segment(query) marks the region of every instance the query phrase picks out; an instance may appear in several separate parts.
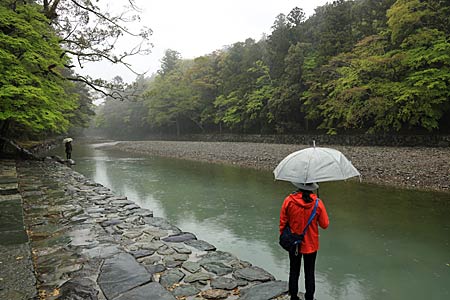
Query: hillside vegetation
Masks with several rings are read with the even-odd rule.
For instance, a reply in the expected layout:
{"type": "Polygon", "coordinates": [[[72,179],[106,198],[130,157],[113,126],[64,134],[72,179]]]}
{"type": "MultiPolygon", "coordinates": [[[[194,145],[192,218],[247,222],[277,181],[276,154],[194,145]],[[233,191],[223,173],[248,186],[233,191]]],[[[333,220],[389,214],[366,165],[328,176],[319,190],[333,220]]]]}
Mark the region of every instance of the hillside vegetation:
{"type": "Polygon", "coordinates": [[[296,7],[287,15],[281,14],[273,21],[272,32],[258,41],[248,39],[194,59],[183,59],[176,50],[167,50],[160,71],[150,78],[139,77],[128,93],[138,94],[132,102],[107,100],[98,110],[96,128],[113,137],[142,136],[158,133],[170,134],[230,132],[234,133],[281,134],[317,131],[329,134],[352,133],[406,133],[415,132],[448,133],[450,128],[450,1],[392,0],[361,0],[347,1],[339,0],[317,8],[314,15],[306,19],[303,10],[296,7]]]}

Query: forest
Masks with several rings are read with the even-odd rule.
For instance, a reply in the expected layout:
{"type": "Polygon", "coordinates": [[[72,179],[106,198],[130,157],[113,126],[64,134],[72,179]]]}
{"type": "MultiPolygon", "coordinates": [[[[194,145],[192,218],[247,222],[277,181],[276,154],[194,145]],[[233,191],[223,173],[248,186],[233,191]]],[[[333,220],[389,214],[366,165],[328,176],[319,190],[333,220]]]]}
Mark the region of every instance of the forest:
{"type": "Polygon", "coordinates": [[[123,100],[123,93],[127,85],[102,79],[79,75],[75,70],[76,65],[81,68],[86,64],[104,60],[130,67],[126,62],[127,57],[149,53],[149,38],[151,30],[144,27],[138,32],[131,31],[126,27],[131,22],[139,22],[133,0],[124,1],[129,5],[128,13],[111,14],[98,5],[98,1],[93,2],[88,0],[0,0],[0,138],[23,140],[40,140],[66,133],[77,134],[87,127],[95,114],[93,100],[101,96],[123,100]],[[130,36],[130,41],[137,44],[127,51],[118,52],[115,48],[118,38],[125,35],[130,36]]]}
{"type": "Polygon", "coordinates": [[[376,1],[369,0],[349,1],[339,0],[317,8],[315,14],[306,19],[303,10],[296,7],[287,15],[279,14],[273,23],[272,32],[258,41],[248,39],[194,59],[183,59],[176,50],[167,50],[158,73],[150,78],[137,78],[135,88],[142,92],[131,102],[106,101],[98,110],[96,126],[111,135],[145,135],[151,133],[173,134],[198,133],[227,133],[280,134],[318,131],[330,134],[356,132],[360,133],[399,132],[441,132],[449,130],[450,86],[450,22],[449,1],[390,0],[376,1]]]}
{"type": "Polygon", "coordinates": [[[249,38],[193,59],[184,59],[176,49],[168,49],[161,61],[161,69],[149,77],[140,74],[132,84],[126,85],[119,76],[109,85],[103,85],[103,103],[95,108],[92,104],[92,80],[66,80],[65,72],[72,72],[63,67],[71,62],[61,60],[61,51],[66,45],[57,42],[58,32],[47,26],[37,4],[23,4],[13,9],[2,0],[0,15],[1,42],[0,59],[3,76],[0,80],[0,124],[3,135],[11,126],[26,132],[50,134],[88,125],[89,118],[96,132],[117,138],[129,137],[142,138],[156,134],[178,135],[196,133],[282,134],[318,132],[331,135],[353,133],[450,133],[450,0],[356,0],[352,1],[336,0],[318,8],[308,19],[301,8],[295,7],[287,15],[279,14],[274,21],[270,32],[257,41],[249,38]],[[26,25],[26,19],[33,19],[37,26],[26,25]],[[38,34],[44,34],[48,39],[35,39],[38,34]],[[29,66],[38,60],[40,68],[29,66]],[[22,47],[29,47],[27,52],[18,51],[22,47]],[[122,87],[121,92],[113,89],[118,86],[122,87]],[[94,108],[97,116],[92,118],[94,108]]]}

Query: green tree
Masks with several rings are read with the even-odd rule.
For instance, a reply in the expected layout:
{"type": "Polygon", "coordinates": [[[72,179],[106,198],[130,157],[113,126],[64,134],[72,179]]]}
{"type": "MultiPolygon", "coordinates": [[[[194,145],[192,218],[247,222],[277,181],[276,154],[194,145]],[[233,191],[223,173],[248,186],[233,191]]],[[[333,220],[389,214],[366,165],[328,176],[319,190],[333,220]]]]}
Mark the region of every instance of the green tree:
{"type": "MultiPolygon", "coordinates": [[[[291,35],[290,26],[284,14],[279,14],[276,19],[272,27],[272,33],[268,37],[267,41],[268,63],[270,70],[271,78],[276,81],[281,78],[285,68],[285,63],[284,59],[288,52],[289,48],[291,45],[291,35]]],[[[293,21],[296,22],[295,18],[293,21]]]]}
{"type": "Polygon", "coordinates": [[[249,95],[253,92],[255,88],[261,86],[257,81],[261,75],[260,71],[255,72],[255,65],[259,71],[262,63],[264,51],[260,44],[251,39],[247,39],[244,43],[235,43],[230,48],[223,52],[219,60],[219,96],[214,100],[214,105],[217,110],[215,120],[219,125],[223,124],[231,130],[244,131],[258,131],[261,129],[254,126],[254,120],[249,118],[246,111],[247,102],[249,101],[249,95]]]}
{"type": "Polygon", "coordinates": [[[274,96],[276,90],[273,84],[273,82],[270,76],[269,68],[262,60],[258,60],[253,68],[248,70],[255,77],[253,89],[246,95],[245,116],[246,122],[245,127],[263,133],[272,132],[273,128],[274,118],[269,109],[269,103],[274,96]]]}
{"type": "Polygon", "coordinates": [[[180,53],[176,51],[171,49],[167,49],[164,56],[161,60],[161,67],[159,71],[158,69],[158,74],[159,74],[163,76],[169,73],[175,69],[177,64],[181,59],[181,57],[180,53]]]}
{"type": "Polygon", "coordinates": [[[63,52],[59,45],[59,39],[48,24],[48,20],[41,12],[41,7],[37,5],[6,1],[2,1],[0,8],[0,71],[2,75],[0,79],[0,125],[1,135],[8,136],[14,131],[16,134],[24,130],[31,131],[36,133],[45,131],[56,132],[65,132],[69,126],[69,118],[73,116],[73,111],[77,106],[77,100],[76,96],[65,91],[61,71],[68,59],[60,59],[63,52]]]}
{"type": "Polygon", "coordinates": [[[316,29],[314,30],[315,34],[312,37],[312,41],[316,44],[316,48],[324,61],[342,52],[349,51],[357,40],[353,33],[354,16],[352,12],[353,1],[336,0],[316,9],[315,19],[317,19],[316,29]]]}
{"type": "Polygon", "coordinates": [[[324,118],[323,127],[334,132],[337,128],[352,129],[364,129],[370,132],[422,128],[432,131],[438,129],[439,121],[450,108],[450,44],[446,35],[435,29],[419,29],[415,33],[405,37],[400,48],[384,53],[389,41],[379,37],[370,37],[359,43],[352,53],[339,56],[340,66],[336,68],[336,77],[325,85],[328,94],[327,101],[323,101],[319,107],[324,118]]]}
{"type": "Polygon", "coordinates": [[[194,94],[197,94],[196,98],[199,103],[199,115],[198,122],[199,126],[203,131],[207,129],[213,130],[215,122],[214,121],[215,116],[214,113],[214,101],[219,93],[219,88],[218,61],[219,53],[216,52],[206,56],[199,57],[194,60],[192,66],[187,71],[186,76],[187,76],[194,94]]]}
{"type": "Polygon", "coordinates": [[[202,108],[200,98],[197,92],[193,89],[188,77],[187,72],[192,64],[192,61],[179,61],[175,68],[170,72],[156,78],[145,95],[146,101],[148,108],[148,123],[152,124],[156,127],[163,128],[174,128],[177,135],[181,135],[181,128],[185,128],[193,123],[202,130],[200,119],[202,108]]]}
{"type": "Polygon", "coordinates": [[[380,0],[376,1],[370,0],[361,0],[359,1],[354,1],[351,11],[353,15],[353,35],[355,36],[356,40],[360,40],[368,36],[375,35],[381,32],[386,30],[387,26],[387,18],[386,14],[387,10],[391,7],[395,0],[380,0]]]}

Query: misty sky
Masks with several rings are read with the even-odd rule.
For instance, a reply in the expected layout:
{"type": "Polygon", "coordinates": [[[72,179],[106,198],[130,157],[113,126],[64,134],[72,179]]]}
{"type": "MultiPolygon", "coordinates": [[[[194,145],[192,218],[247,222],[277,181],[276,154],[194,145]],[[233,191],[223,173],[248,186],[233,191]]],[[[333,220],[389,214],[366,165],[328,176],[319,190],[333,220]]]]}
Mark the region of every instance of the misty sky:
{"type": "MultiPolygon", "coordinates": [[[[237,42],[245,41],[248,37],[258,41],[264,33],[270,34],[272,26],[277,15],[281,13],[286,15],[296,6],[302,8],[308,17],[313,14],[315,8],[330,1],[324,0],[229,0],[224,1],[206,0],[135,0],[136,4],[142,11],[141,15],[142,21],[136,25],[149,27],[154,31],[151,40],[154,46],[151,55],[136,57],[129,61],[137,72],[147,72],[148,77],[160,68],[160,61],[166,49],[177,50],[183,58],[194,58],[214,51],[237,42]]],[[[106,79],[110,79],[118,75],[128,82],[132,82],[137,76],[125,68],[104,63],[86,65],[80,73],[106,79]]],[[[127,44],[127,40],[123,40],[122,46],[127,44]]]]}

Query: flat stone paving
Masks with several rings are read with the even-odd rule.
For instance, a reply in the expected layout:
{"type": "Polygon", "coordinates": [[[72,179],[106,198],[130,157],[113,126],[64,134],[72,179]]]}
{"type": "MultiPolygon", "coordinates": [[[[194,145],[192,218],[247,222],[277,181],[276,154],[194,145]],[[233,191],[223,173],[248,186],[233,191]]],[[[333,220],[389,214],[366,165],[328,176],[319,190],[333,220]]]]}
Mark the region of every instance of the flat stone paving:
{"type": "Polygon", "coordinates": [[[206,241],[198,240],[193,233],[184,232],[164,219],[153,215],[151,211],[141,208],[125,197],[117,196],[109,189],[88,179],[64,165],[51,161],[23,161],[17,163],[18,188],[23,199],[24,215],[32,249],[34,269],[37,279],[37,287],[40,299],[170,300],[179,299],[242,299],[251,300],[288,299],[286,282],[277,280],[265,270],[240,259],[231,253],[220,251],[206,241]]]}
{"type": "Polygon", "coordinates": [[[30,248],[23,220],[22,199],[18,191],[18,184],[15,161],[11,160],[1,160],[0,163],[0,300],[33,299],[37,294],[35,286],[36,283],[32,265],[30,248]]]}

